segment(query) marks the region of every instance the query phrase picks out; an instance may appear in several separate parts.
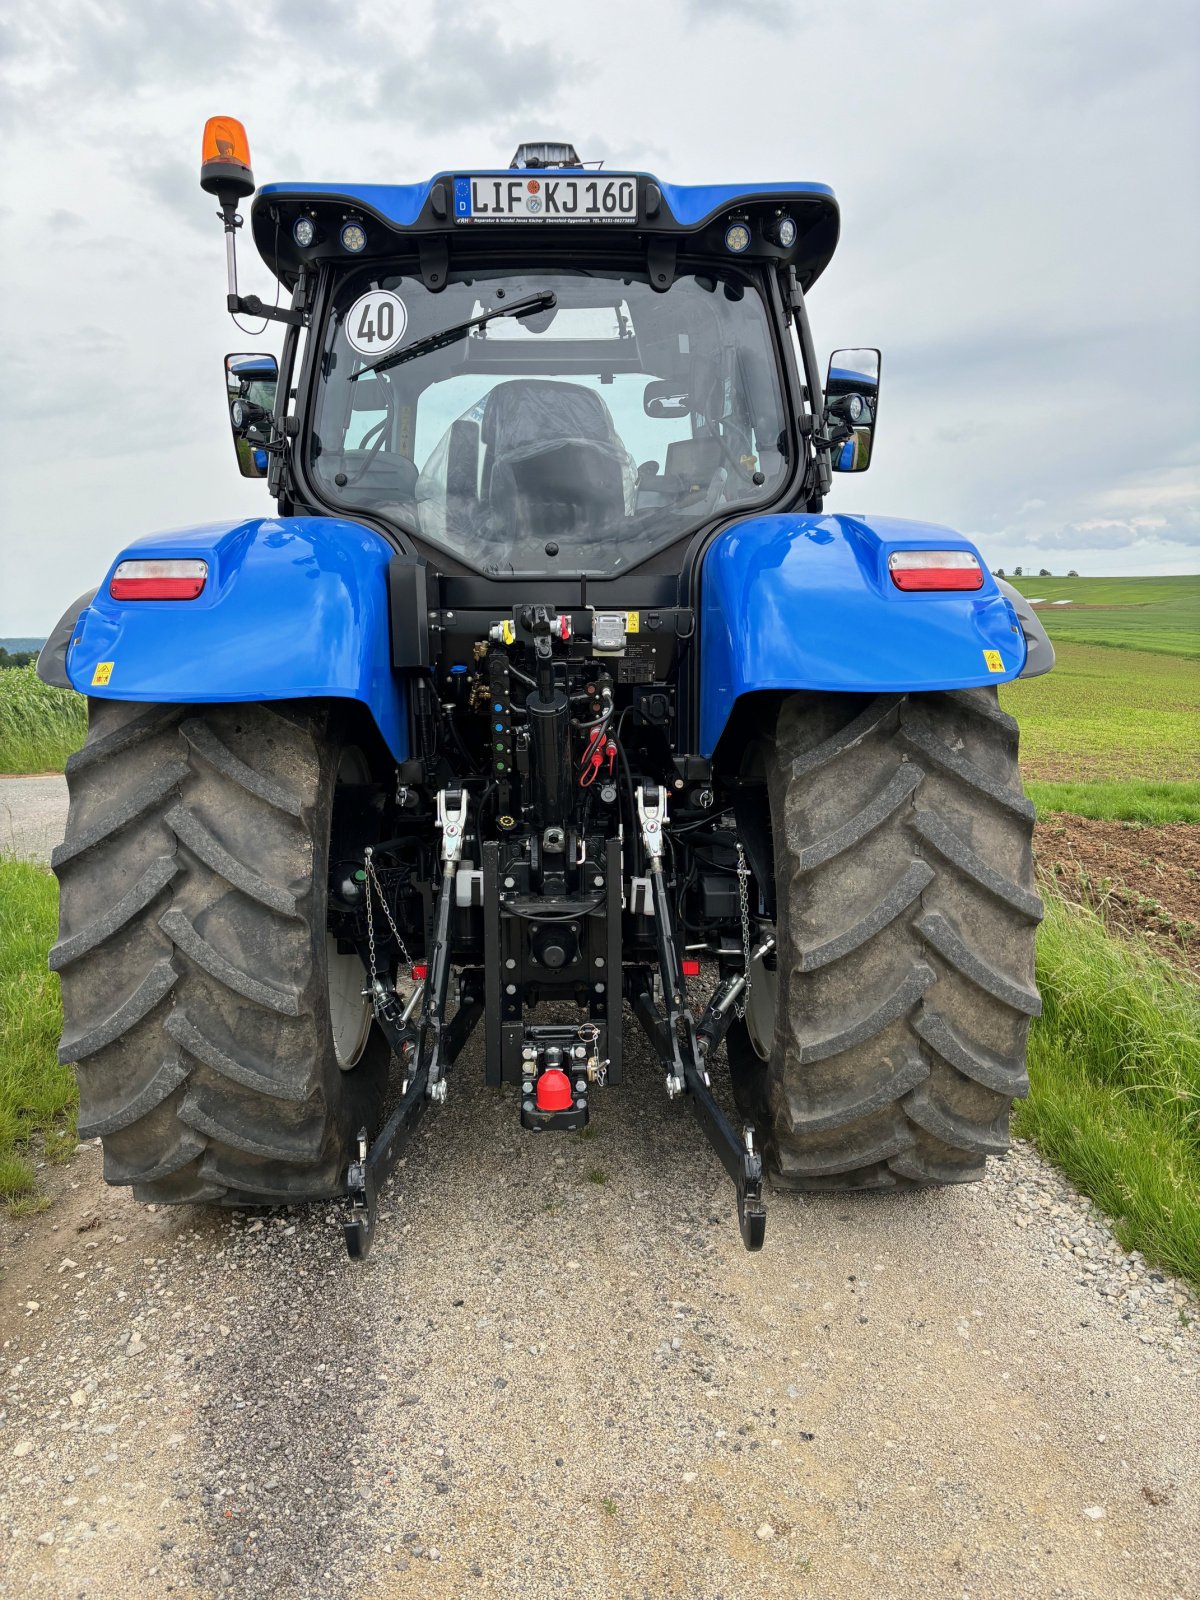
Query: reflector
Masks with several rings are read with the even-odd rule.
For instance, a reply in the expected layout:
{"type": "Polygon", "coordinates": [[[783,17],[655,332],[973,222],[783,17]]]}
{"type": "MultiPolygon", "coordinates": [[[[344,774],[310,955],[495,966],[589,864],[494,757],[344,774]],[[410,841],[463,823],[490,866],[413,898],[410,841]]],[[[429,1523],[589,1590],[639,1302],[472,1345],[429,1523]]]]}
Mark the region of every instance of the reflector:
{"type": "Polygon", "coordinates": [[[962,591],[979,590],[983,585],[983,571],[976,557],[970,552],[958,550],[926,550],[895,551],[889,556],[888,565],[893,583],[899,590],[911,592],[962,591]]]}
{"type": "Polygon", "coordinates": [[[117,565],[108,591],[113,599],[126,601],[149,600],[190,600],[198,597],[205,587],[207,576],[207,563],[199,559],[148,559],[123,561],[117,565]]]}

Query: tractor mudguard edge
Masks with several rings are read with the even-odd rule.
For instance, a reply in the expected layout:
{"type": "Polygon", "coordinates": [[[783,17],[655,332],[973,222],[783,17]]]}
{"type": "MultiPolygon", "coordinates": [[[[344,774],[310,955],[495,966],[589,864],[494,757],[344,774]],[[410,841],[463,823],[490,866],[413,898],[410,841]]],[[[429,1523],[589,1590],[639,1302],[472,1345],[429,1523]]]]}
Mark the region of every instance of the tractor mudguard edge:
{"type": "Polygon", "coordinates": [[[65,685],[91,697],[130,701],[202,703],[348,697],[366,705],[394,758],[407,760],[410,747],[404,679],[392,670],[386,571],[394,550],[372,530],[345,518],[271,517],[212,524],[144,537],[121,550],[99,589],[65,614],[39,660],[39,673],[47,682],[60,683],[56,670],[64,671],[65,685]],[[202,558],[209,566],[204,591],[194,600],[115,602],[109,596],[109,581],[120,560],[158,558],[202,558]]]}
{"type": "MultiPolygon", "coordinates": [[[[762,690],[850,693],[925,692],[991,686],[1017,678],[1025,670],[1030,651],[1021,619],[970,541],[942,526],[891,518],[827,514],[787,514],[746,519],[720,533],[705,553],[701,581],[701,636],[700,754],[711,757],[738,698],[762,690]],[[972,553],[980,562],[984,582],[976,591],[904,593],[891,582],[887,560],[892,551],[931,547],[972,553]]],[[[1047,647],[1038,640],[1039,669],[1047,647]]],[[[1044,633],[1033,618],[1035,635],[1044,633]]]]}
{"type": "Polygon", "coordinates": [[[76,599],[63,614],[47,638],[39,654],[36,664],[36,671],[39,678],[50,686],[73,691],[74,687],[67,673],[66,658],[79,618],[95,597],[99,590],[93,588],[76,599]]]}
{"type": "Polygon", "coordinates": [[[1026,597],[1010,583],[997,576],[995,580],[999,591],[1011,602],[1025,635],[1027,647],[1027,659],[1020,676],[1025,678],[1043,675],[1054,667],[1056,659],[1054,648],[1044,627],[1026,597]]]}

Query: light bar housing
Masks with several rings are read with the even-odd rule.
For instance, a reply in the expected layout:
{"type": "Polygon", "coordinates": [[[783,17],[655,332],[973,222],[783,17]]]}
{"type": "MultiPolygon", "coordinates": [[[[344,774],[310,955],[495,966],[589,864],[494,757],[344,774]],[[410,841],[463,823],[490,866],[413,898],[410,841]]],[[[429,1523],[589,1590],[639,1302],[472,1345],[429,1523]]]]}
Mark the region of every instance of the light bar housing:
{"type": "Polygon", "coordinates": [[[208,563],[200,559],[133,559],[120,561],[109,584],[109,594],[114,600],[127,601],[163,600],[176,601],[196,599],[207,585],[208,563]]]}
{"type": "Polygon", "coordinates": [[[911,549],[892,552],[888,558],[889,572],[894,586],[905,592],[974,591],[982,588],[984,580],[983,569],[977,557],[970,551],[934,549],[911,549]]]}

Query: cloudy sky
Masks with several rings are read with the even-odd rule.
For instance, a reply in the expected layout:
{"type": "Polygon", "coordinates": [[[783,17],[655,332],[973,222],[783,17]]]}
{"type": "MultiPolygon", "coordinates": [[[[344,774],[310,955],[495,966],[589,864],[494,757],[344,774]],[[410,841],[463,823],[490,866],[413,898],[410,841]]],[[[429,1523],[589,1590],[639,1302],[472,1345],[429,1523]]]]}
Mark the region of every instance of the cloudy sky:
{"type": "MultiPolygon", "coordinates": [[[[521,137],[570,137],[583,155],[682,182],[811,179],[832,183],[842,204],[843,244],[810,300],[818,350],[877,343],[884,351],[880,434],[870,475],[837,480],[832,507],[940,520],[976,538],[990,563],[1105,573],[1200,570],[1200,10],[1192,0],[858,0],[842,7],[777,0],[577,0],[573,3],[278,0],[45,0],[10,11],[0,42],[0,253],[5,279],[0,335],[5,372],[0,429],[0,635],[42,634],[76,594],[98,582],[121,543],[148,531],[271,509],[263,487],[238,478],[224,414],[221,355],[248,345],[225,316],[222,231],[196,181],[203,121],[219,111],[247,123],[257,180],[406,182],[445,168],[503,164],[521,137]]],[[[242,291],[272,292],[266,271],[244,250],[242,291]]]]}

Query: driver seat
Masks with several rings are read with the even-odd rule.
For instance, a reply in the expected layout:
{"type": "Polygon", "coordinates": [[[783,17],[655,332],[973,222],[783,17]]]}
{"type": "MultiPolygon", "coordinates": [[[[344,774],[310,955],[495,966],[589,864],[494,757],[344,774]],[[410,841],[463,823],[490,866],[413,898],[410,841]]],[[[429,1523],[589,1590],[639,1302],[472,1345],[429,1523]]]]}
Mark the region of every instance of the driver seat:
{"type": "Polygon", "coordinates": [[[526,537],[582,542],[612,534],[626,516],[626,476],[632,476],[632,463],[614,427],[607,407],[600,395],[581,385],[538,379],[516,379],[497,385],[488,395],[481,426],[483,453],[481,495],[489,528],[516,540],[526,537]]]}

